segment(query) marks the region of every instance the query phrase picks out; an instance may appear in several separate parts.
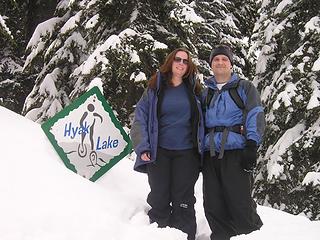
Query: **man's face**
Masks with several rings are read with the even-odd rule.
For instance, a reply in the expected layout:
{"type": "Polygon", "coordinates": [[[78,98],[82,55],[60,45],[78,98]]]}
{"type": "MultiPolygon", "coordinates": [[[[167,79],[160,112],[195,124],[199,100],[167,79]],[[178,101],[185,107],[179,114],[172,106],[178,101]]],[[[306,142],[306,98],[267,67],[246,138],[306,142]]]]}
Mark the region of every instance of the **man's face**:
{"type": "Polygon", "coordinates": [[[232,66],[230,61],[228,57],[224,55],[220,54],[221,55],[216,55],[213,59],[211,65],[212,70],[215,76],[219,76],[220,75],[226,76],[231,75],[232,71],[232,66]]]}

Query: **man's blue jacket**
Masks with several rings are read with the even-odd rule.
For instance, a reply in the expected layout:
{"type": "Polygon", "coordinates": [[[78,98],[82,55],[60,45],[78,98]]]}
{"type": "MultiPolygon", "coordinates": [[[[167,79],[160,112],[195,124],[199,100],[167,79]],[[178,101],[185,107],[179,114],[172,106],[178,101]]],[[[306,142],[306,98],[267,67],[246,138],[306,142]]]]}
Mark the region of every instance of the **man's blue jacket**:
{"type": "MultiPolygon", "coordinates": [[[[154,163],[156,161],[158,142],[158,105],[159,95],[161,90],[160,86],[164,80],[160,72],[157,72],[157,89],[152,89],[148,87],[143,94],[136,106],[134,119],[132,125],[131,129],[130,134],[134,149],[137,155],[136,161],[134,166],[134,170],[141,172],[146,173],[146,164],[154,163]],[[143,161],[140,156],[145,152],[150,152],[151,157],[151,161],[143,161]]],[[[195,119],[196,125],[196,135],[197,149],[202,156],[203,143],[204,135],[204,125],[201,104],[201,96],[196,96],[195,91],[195,78],[184,80],[185,81],[190,81],[186,84],[190,84],[192,91],[192,96],[196,102],[196,106],[198,113],[198,119],[195,119]]]]}
{"type": "MultiPolygon", "coordinates": [[[[237,125],[244,125],[244,134],[240,134],[232,131],[229,131],[224,147],[224,150],[242,149],[245,147],[246,140],[254,140],[258,146],[261,142],[265,127],[265,119],[263,107],[262,107],[259,93],[251,81],[243,80],[240,81],[237,75],[233,73],[230,80],[223,86],[220,91],[217,87],[217,83],[214,77],[212,77],[205,81],[207,88],[203,93],[202,101],[203,101],[205,124],[207,131],[204,142],[205,142],[205,151],[209,150],[209,136],[208,129],[216,128],[229,127],[237,125]],[[230,95],[228,90],[232,88],[237,88],[238,93],[242,100],[245,106],[244,110],[240,109],[230,95]],[[208,93],[208,88],[213,89],[214,94],[209,104],[205,104],[208,93]]],[[[223,132],[214,132],[214,137],[215,151],[220,152],[223,132]]]]}

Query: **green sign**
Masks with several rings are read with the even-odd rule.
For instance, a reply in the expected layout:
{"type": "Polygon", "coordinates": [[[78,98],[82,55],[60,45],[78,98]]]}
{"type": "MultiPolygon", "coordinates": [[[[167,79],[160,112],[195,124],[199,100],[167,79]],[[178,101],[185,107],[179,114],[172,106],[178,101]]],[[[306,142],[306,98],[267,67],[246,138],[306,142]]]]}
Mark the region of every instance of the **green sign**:
{"type": "Polygon", "coordinates": [[[105,173],[119,161],[132,151],[131,143],[130,139],[115,116],[111,108],[100,91],[98,87],[93,87],[57,114],[42,124],[42,128],[53,146],[63,161],[66,167],[78,174],[93,181],[95,181],[105,173]]]}

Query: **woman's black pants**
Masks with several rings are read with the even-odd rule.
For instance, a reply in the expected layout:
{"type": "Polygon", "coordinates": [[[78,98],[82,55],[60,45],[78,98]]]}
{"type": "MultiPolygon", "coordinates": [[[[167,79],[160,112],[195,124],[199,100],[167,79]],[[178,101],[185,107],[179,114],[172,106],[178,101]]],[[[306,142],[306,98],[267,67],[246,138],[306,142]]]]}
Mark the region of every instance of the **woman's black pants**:
{"type": "Polygon", "coordinates": [[[159,227],[166,227],[167,226],[176,228],[188,234],[188,240],[194,240],[196,232],[196,222],[194,206],[196,200],[194,194],[194,187],[199,175],[199,168],[200,164],[199,155],[195,149],[181,150],[169,150],[161,148],[158,148],[156,161],[153,163],[147,164],[148,179],[151,190],[148,196],[147,201],[151,208],[148,214],[151,223],[156,222],[159,227]]]}

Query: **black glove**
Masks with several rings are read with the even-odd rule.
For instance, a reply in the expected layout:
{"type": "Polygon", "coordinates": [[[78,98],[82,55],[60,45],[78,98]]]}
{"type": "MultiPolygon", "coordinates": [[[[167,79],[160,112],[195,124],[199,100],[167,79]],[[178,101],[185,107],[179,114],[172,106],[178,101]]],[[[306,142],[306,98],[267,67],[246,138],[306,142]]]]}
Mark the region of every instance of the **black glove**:
{"type": "Polygon", "coordinates": [[[244,148],[242,157],[241,161],[241,165],[244,171],[249,172],[253,172],[253,171],[256,166],[257,162],[257,145],[255,141],[251,140],[247,140],[245,148],[244,148]]]}

